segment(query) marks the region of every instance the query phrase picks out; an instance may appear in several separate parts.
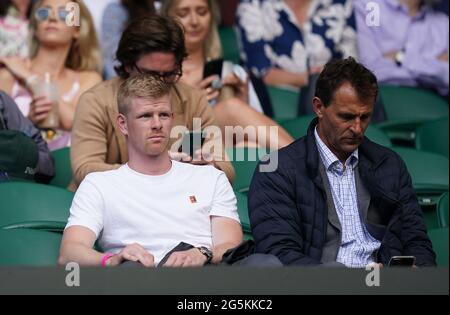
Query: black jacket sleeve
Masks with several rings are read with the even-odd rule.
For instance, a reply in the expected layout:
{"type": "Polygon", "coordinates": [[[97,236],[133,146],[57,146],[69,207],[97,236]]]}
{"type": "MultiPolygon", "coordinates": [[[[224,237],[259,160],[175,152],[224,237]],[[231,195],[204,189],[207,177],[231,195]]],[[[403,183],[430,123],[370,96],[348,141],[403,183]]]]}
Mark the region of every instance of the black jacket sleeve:
{"type": "Polygon", "coordinates": [[[281,165],[285,164],[280,161],[279,165],[276,171],[272,172],[261,172],[259,165],[256,169],[249,192],[249,213],[253,236],[259,253],[271,254],[277,256],[284,265],[318,265],[322,263],[304,254],[304,244],[302,235],[300,218],[296,203],[294,174],[290,174],[288,170],[281,165]]]}
{"type": "Polygon", "coordinates": [[[39,153],[39,159],[36,171],[35,180],[39,182],[47,183],[55,176],[54,162],[52,157],[50,154],[47,144],[41,135],[39,130],[25,117],[23,115],[13,100],[3,92],[0,91],[0,110],[2,110],[3,115],[7,128],[11,130],[21,131],[22,132],[34,140],[38,147],[39,153]]]}

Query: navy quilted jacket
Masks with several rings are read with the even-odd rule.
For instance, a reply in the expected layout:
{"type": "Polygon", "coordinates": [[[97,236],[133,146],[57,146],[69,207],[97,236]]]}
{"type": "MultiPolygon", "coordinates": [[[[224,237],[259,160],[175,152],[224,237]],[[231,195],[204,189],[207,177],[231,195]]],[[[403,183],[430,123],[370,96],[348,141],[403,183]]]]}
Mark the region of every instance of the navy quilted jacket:
{"type": "MultiPolygon", "coordinates": [[[[261,172],[259,167],[256,169],[249,192],[249,212],[251,225],[258,252],[276,255],[286,265],[319,265],[326,240],[328,211],[325,192],[319,172],[319,156],[314,135],[314,129],[317,124],[316,118],[309,127],[308,135],[270,156],[272,162],[278,152],[278,169],[274,172],[261,172]]],[[[381,220],[381,224],[366,223],[369,232],[382,243],[377,255],[377,262],[387,265],[392,256],[407,255],[416,256],[416,266],[435,266],[435,256],[428,236],[420,207],[412,185],[410,176],[403,161],[395,152],[374,143],[366,138],[359,148],[359,172],[363,183],[371,195],[371,204],[380,210],[378,216],[381,220]]]]}

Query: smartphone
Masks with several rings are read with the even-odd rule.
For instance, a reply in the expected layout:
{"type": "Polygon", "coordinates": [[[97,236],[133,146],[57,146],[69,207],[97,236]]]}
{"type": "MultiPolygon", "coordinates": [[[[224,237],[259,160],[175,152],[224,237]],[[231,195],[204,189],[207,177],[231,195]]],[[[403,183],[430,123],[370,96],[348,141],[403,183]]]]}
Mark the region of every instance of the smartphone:
{"type": "Polygon", "coordinates": [[[192,157],[194,157],[195,152],[202,147],[205,141],[206,137],[205,133],[204,132],[196,131],[192,131],[190,132],[186,132],[183,136],[182,142],[180,148],[179,147],[179,152],[183,152],[187,154],[192,157]]]}
{"type": "Polygon", "coordinates": [[[394,256],[390,259],[389,263],[389,267],[410,267],[414,266],[416,259],[414,256],[394,256]]]}
{"type": "Polygon", "coordinates": [[[222,59],[216,59],[209,61],[204,65],[203,78],[204,79],[205,79],[213,75],[216,75],[220,77],[218,78],[222,78],[222,72],[224,60],[222,59]]]}

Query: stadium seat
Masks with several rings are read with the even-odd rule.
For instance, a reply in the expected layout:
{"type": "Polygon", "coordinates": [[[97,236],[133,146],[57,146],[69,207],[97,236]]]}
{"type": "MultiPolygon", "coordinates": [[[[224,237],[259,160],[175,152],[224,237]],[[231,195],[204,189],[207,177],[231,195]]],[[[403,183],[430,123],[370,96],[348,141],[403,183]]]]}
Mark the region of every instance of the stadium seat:
{"type": "Polygon", "coordinates": [[[438,120],[426,123],[421,126],[417,129],[416,138],[416,148],[420,150],[426,151],[443,155],[449,158],[449,118],[447,117],[438,120]]]}
{"type": "Polygon", "coordinates": [[[219,34],[222,45],[223,50],[224,60],[231,61],[236,64],[240,64],[240,51],[239,46],[235,32],[232,27],[220,27],[219,30],[219,34]]]}
{"type": "Polygon", "coordinates": [[[50,185],[63,188],[67,188],[72,180],[72,174],[70,156],[70,148],[64,148],[51,152],[52,156],[55,162],[55,176],[50,183],[50,185]]]}
{"type": "Polygon", "coordinates": [[[412,142],[415,140],[416,131],[417,127],[426,122],[442,118],[447,117],[449,112],[448,105],[441,97],[432,92],[416,88],[392,86],[380,86],[380,93],[383,101],[387,116],[387,121],[377,125],[386,132],[391,139],[412,142]]]}
{"type": "Polygon", "coordinates": [[[437,266],[447,266],[448,268],[449,262],[449,228],[443,228],[441,229],[437,229],[429,230],[428,233],[433,245],[433,248],[437,256],[437,266]]]}
{"type": "Polygon", "coordinates": [[[438,203],[437,209],[439,226],[442,228],[448,228],[449,226],[449,194],[447,191],[440,199],[438,203]]]}
{"type": "Polygon", "coordinates": [[[296,118],[298,113],[298,109],[299,93],[294,91],[289,90],[276,87],[268,87],[268,91],[271,101],[274,114],[274,120],[279,121],[296,118]]]}
{"type": "Polygon", "coordinates": [[[59,254],[59,250],[62,236],[60,234],[43,231],[25,229],[9,230],[0,230],[0,266],[25,266],[40,267],[57,266],[57,262],[59,254]]]}
{"type": "Polygon", "coordinates": [[[233,185],[234,190],[238,192],[245,193],[248,191],[250,184],[258,163],[261,158],[267,154],[266,149],[260,148],[228,148],[227,151],[228,157],[231,159],[236,175],[233,185]]]}
{"type": "Polygon", "coordinates": [[[248,199],[246,195],[242,193],[238,192],[235,192],[237,200],[237,203],[238,211],[242,227],[244,233],[250,233],[251,235],[251,229],[249,216],[248,209],[248,199]]]}
{"type": "Polygon", "coordinates": [[[436,213],[436,209],[438,201],[443,194],[449,190],[449,162],[447,158],[443,156],[413,149],[395,147],[394,150],[401,156],[405,163],[411,176],[413,185],[417,193],[418,199],[424,213],[425,220],[429,229],[435,228],[439,227],[436,213]]]}
{"type": "MultiPolygon", "coordinates": [[[[290,135],[296,139],[300,138],[306,135],[309,126],[311,122],[314,118],[314,116],[305,116],[296,118],[280,122],[280,124],[290,135]]],[[[386,147],[392,147],[392,144],[388,136],[380,129],[374,125],[369,125],[366,131],[366,135],[370,140],[386,147]]]]}
{"type": "Polygon", "coordinates": [[[402,158],[405,162],[408,169],[411,175],[413,184],[418,194],[429,194],[433,195],[437,193],[438,199],[434,200],[436,205],[438,200],[442,194],[448,191],[449,183],[449,162],[448,158],[436,154],[420,151],[414,149],[395,147],[394,149],[402,158]]]}
{"type": "Polygon", "coordinates": [[[74,194],[66,190],[56,187],[42,185],[33,183],[19,182],[9,182],[0,184],[0,196],[1,204],[0,209],[0,228],[5,229],[28,228],[61,232],[64,228],[68,219],[70,208],[74,194]]]}

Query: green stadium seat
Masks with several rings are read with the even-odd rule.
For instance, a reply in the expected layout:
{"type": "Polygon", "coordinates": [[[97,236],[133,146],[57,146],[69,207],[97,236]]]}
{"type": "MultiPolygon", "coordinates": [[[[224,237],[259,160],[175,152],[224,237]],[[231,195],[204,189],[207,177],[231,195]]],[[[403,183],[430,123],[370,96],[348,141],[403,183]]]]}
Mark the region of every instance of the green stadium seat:
{"type": "Polygon", "coordinates": [[[439,198],[444,193],[448,191],[449,183],[449,162],[448,158],[435,154],[407,148],[395,147],[394,149],[402,158],[404,160],[411,175],[413,184],[418,193],[437,193],[439,198]]]}
{"type": "Polygon", "coordinates": [[[294,139],[298,139],[305,136],[307,133],[308,128],[314,118],[314,116],[303,116],[299,117],[287,120],[281,121],[280,124],[294,139]]]}
{"type": "Polygon", "coordinates": [[[248,209],[248,199],[246,195],[242,193],[238,192],[235,192],[237,200],[237,203],[238,211],[242,227],[244,233],[250,233],[251,235],[251,229],[249,216],[248,209]]]}
{"type": "Polygon", "coordinates": [[[57,262],[59,254],[59,250],[62,236],[60,234],[43,231],[23,229],[11,230],[0,230],[0,266],[23,266],[42,267],[57,266],[57,262]]]}
{"type": "MultiPolygon", "coordinates": [[[[314,116],[303,116],[300,117],[280,122],[280,124],[290,135],[296,139],[300,138],[306,135],[309,126],[311,122],[314,118],[314,116]]],[[[366,131],[366,135],[370,140],[386,147],[392,147],[392,144],[388,136],[380,129],[374,125],[369,125],[366,131]]]]}
{"type": "Polygon", "coordinates": [[[380,86],[380,92],[385,108],[388,120],[377,125],[388,134],[391,139],[414,142],[417,127],[426,122],[442,118],[447,117],[449,112],[448,105],[441,97],[432,92],[416,88],[392,86],[380,86]]]}
{"type": "Polygon", "coordinates": [[[250,184],[258,163],[260,159],[268,153],[265,148],[227,148],[227,154],[230,159],[235,170],[236,176],[233,185],[234,190],[238,192],[245,193],[248,191],[250,184]]]}
{"type": "Polygon", "coordinates": [[[438,228],[438,225],[436,210],[437,204],[440,198],[449,188],[449,162],[447,158],[443,156],[413,149],[397,147],[393,149],[401,156],[405,163],[411,176],[413,185],[416,191],[418,197],[419,203],[422,207],[425,219],[428,229],[438,228]]]}
{"type": "Polygon", "coordinates": [[[449,118],[447,117],[438,120],[426,123],[417,129],[416,138],[416,148],[420,150],[425,151],[431,152],[443,155],[449,158],[449,118]]]}
{"type": "Polygon", "coordinates": [[[279,121],[296,118],[298,115],[298,109],[299,93],[294,91],[289,90],[276,87],[268,87],[268,92],[271,100],[272,106],[274,113],[274,120],[279,121]]]}
{"type": "Polygon", "coordinates": [[[430,230],[429,229],[428,234],[433,244],[433,248],[437,256],[437,266],[444,266],[448,267],[449,263],[449,230],[450,229],[446,228],[430,230]]]}
{"type": "Polygon", "coordinates": [[[243,240],[245,241],[249,240],[253,240],[254,241],[253,235],[250,233],[245,233],[244,231],[243,240]]]}
{"type": "Polygon", "coordinates": [[[449,193],[447,192],[440,198],[438,204],[437,209],[439,226],[442,228],[448,228],[449,226],[449,193]]]}
{"type": "Polygon", "coordinates": [[[0,184],[0,198],[1,202],[0,221],[0,229],[7,229],[27,228],[62,232],[68,220],[70,208],[74,194],[61,188],[32,183],[18,182],[9,182],[0,184]]]}
{"type": "Polygon", "coordinates": [[[236,64],[240,64],[240,50],[235,31],[232,27],[219,27],[219,34],[222,45],[223,50],[224,60],[231,61],[236,64]]]}
{"type": "Polygon", "coordinates": [[[52,156],[55,162],[55,176],[50,183],[50,185],[63,188],[67,188],[72,180],[72,173],[70,155],[70,148],[64,148],[51,152],[52,156]]]}

